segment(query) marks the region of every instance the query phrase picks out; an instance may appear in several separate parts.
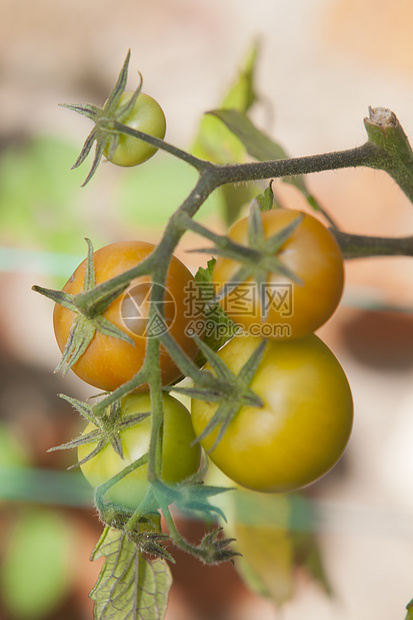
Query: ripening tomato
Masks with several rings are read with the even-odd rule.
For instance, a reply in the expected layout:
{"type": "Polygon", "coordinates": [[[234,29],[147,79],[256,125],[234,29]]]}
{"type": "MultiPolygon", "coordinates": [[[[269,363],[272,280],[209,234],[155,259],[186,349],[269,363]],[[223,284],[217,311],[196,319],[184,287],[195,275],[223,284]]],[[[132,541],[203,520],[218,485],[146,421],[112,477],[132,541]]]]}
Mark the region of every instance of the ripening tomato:
{"type": "MultiPolygon", "coordinates": [[[[295,282],[281,272],[267,272],[267,279],[260,284],[261,291],[252,277],[241,283],[221,300],[222,307],[234,322],[240,325],[252,335],[268,338],[281,339],[301,338],[315,331],[328,320],[337,307],[343,291],[344,275],[343,259],[339,245],[334,236],[320,221],[308,214],[303,214],[302,221],[274,255],[280,262],[299,278],[300,282],[295,282]]],[[[261,213],[265,239],[271,237],[293,222],[301,213],[297,211],[278,208],[261,213]]],[[[237,260],[219,256],[214,267],[213,278],[216,293],[233,280],[241,265],[237,260]]],[[[248,246],[249,235],[248,228],[248,217],[237,221],[228,231],[228,236],[239,244],[248,246]]]]}
{"type": "MultiPolygon", "coordinates": [[[[284,492],[296,490],[315,481],[325,474],[337,463],[344,451],[350,436],[353,417],[353,405],[351,392],[345,373],[333,353],[318,337],[313,334],[303,339],[283,341],[268,340],[264,355],[249,387],[263,400],[263,407],[242,406],[230,423],[222,439],[209,456],[221,471],[237,483],[253,490],[263,492],[284,492]]],[[[219,356],[236,375],[262,340],[258,337],[239,334],[218,351],[219,356]]],[[[196,434],[200,435],[217,410],[218,403],[192,399],[192,419],[196,434]]],[[[207,452],[212,449],[217,433],[217,429],[200,442],[207,452]]]]}
{"type": "MultiPolygon", "coordinates": [[[[144,93],[140,93],[137,98],[131,110],[124,116],[117,116],[116,119],[133,129],[138,130],[161,139],[164,138],[166,130],[166,120],[162,109],[155,99],[144,93]]],[[[156,153],[157,148],[142,140],[126,134],[121,134],[113,152],[111,149],[113,141],[109,140],[104,150],[104,154],[109,161],[119,166],[127,167],[139,165],[147,160],[156,153]]],[[[126,90],[121,96],[117,106],[117,110],[129,102],[134,93],[126,90]]]]}
{"type": "MultiPolygon", "coordinates": [[[[201,457],[201,449],[199,444],[191,445],[195,438],[189,412],[182,403],[166,393],[163,397],[164,418],[162,456],[162,480],[169,483],[180,482],[199,471],[201,457]]],[[[112,478],[126,467],[146,454],[149,448],[151,427],[151,418],[149,415],[136,425],[127,428],[120,432],[124,458],[120,457],[109,443],[100,452],[81,465],[81,470],[91,486],[95,488],[112,478]]],[[[132,509],[137,508],[145,496],[149,488],[147,477],[147,465],[145,464],[130,473],[112,487],[105,495],[105,500],[111,501],[132,509]]],[[[121,400],[121,420],[125,420],[130,416],[151,411],[151,400],[149,394],[131,394],[121,400]]],[[[97,445],[95,441],[87,444],[80,445],[78,449],[78,460],[80,461],[90,454],[97,445]]],[[[86,434],[96,429],[94,424],[89,423],[82,434],[86,434]]]]}
{"type": "MultiPolygon", "coordinates": [[[[161,334],[163,330],[168,330],[177,342],[192,359],[197,355],[198,348],[192,336],[187,333],[187,327],[199,336],[203,334],[202,309],[191,301],[197,289],[197,285],[191,273],[178,258],[173,257],[170,264],[164,294],[164,321],[155,314],[155,321],[148,325],[151,289],[153,285],[149,276],[142,276],[132,281],[126,291],[111,303],[103,314],[109,321],[124,331],[132,338],[134,345],[119,339],[96,332],[85,352],[71,368],[85,382],[106,391],[112,391],[133,377],[142,367],[149,337],[161,334]]],[[[151,253],[155,246],[150,243],[142,241],[124,241],[108,245],[93,253],[96,285],[102,283],[136,266],[151,253]]],[[[60,350],[64,350],[73,321],[77,315],[57,303],[54,309],[54,331],[60,350]]],[[[167,352],[161,347],[160,365],[163,385],[168,385],[180,377],[181,373],[167,352]]],[[[83,291],[86,261],[83,261],[65,285],[63,291],[75,295],[83,291]]],[[[148,389],[145,385],[140,389],[148,389]]]]}

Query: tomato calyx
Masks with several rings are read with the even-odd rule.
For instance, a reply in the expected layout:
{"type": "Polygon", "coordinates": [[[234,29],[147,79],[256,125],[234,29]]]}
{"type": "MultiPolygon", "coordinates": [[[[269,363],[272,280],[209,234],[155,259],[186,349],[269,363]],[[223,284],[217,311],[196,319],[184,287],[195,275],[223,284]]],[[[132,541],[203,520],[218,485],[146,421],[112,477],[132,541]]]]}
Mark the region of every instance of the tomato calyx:
{"type": "Polygon", "coordinates": [[[242,554],[228,547],[231,543],[235,542],[236,538],[224,538],[220,536],[224,528],[216,528],[207,533],[203,538],[200,544],[200,548],[205,554],[204,562],[207,564],[217,564],[228,561],[234,563],[233,558],[237,556],[241,556],[242,554]]]}
{"type": "Polygon", "coordinates": [[[218,516],[225,519],[223,511],[218,506],[210,505],[209,498],[223,493],[231,489],[206,485],[201,480],[206,470],[203,470],[181,482],[173,484],[157,479],[151,482],[151,488],[153,493],[162,512],[166,512],[169,505],[173,504],[177,506],[180,511],[196,518],[202,517],[203,518],[214,519],[218,516]]]}
{"type": "Polygon", "coordinates": [[[84,292],[74,295],[33,285],[32,289],[55,302],[65,307],[76,315],[73,321],[61,360],[56,368],[55,373],[62,369],[65,375],[85,352],[97,331],[107,336],[120,339],[134,346],[134,341],[123,331],[106,319],[102,314],[106,309],[127,287],[129,283],[106,287],[102,293],[98,286],[92,296],[89,292],[95,288],[95,279],[93,259],[93,246],[90,240],[86,239],[88,250],[84,282],[84,292]]]}
{"type": "Polygon", "coordinates": [[[130,541],[134,543],[140,552],[145,555],[170,561],[171,563],[175,563],[173,556],[166,550],[163,544],[170,541],[170,535],[161,531],[161,518],[159,512],[147,514],[136,520],[131,521],[133,515],[132,511],[120,506],[108,502],[100,507],[99,514],[101,521],[109,527],[122,531],[130,541]]]}
{"type": "Polygon", "coordinates": [[[171,563],[175,564],[175,560],[172,555],[168,552],[162,544],[170,540],[170,536],[164,533],[143,529],[143,531],[127,533],[128,538],[135,543],[141,553],[152,557],[170,561],[171,563]]]}
{"type": "Polygon", "coordinates": [[[256,372],[264,354],[267,341],[263,339],[237,375],[232,372],[222,359],[203,342],[199,341],[198,345],[214,373],[213,375],[208,369],[201,370],[198,376],[194,381],[194,387],[187,387],[172,386],[163,389],[184,393],[193,398],[210,402],[218,402],[219,406],[213,417],[195,441],[199,443],[218,428],[217,435],[209,453],[213,451],[219,443],[232,420],[243,406],[263,407],[263,403],[261,399],[249,386],[256,372]]]}
{"type": "MultiPolygon", "coordinates": [[[[115,151],[123,132],[119,126],[132,110],[141,91],[142,85],[142,77],[140,73],[140,83],[127,103],[118,107],[119,102],[126,87],[130,55],[129,50],[116,83],[108,98],[102,108],[91,104],[60,104],[61,106],[78,113],[93,121],[95,125],[87,137],[80,154],[72,169],[79,167],[90,153],[92,146],[96,142],[95,153],[91,168],[82,186],[88,183],[96,171],[105,151],[109,148],[109,157],[115,151]]],[[[148,141],[158,143],[158,139],[148,135],[148,141]]],[[[144,133],[140,132],[143,139],[144,133]]]]}
{"type": "Polygon", "coordinates": [[[198,545],[192,544],[183,537],[177,528],[169,508],[169,504],[174,503],[183,513],[197,518],[208,519],[215,519],[217,515],[226,520],[225,513],[218,507],[212,506],[207,498],[234,489],[208,486],[201,483],[197,484],[191,484],[187,481],[177,485],[173,488],[160,481],[154,481],[153,490],[168,528],[170,537],[175,546],[196,557],[206,565],[215,565],[228,561],[232,563],[235,556],[240,555],[229,546],[235,539],[221,537],[222,527],[214,528],[204,536],[198,545]]]}
{"type": "Polygon", "coordinates": [[[166,542],[170,541],[178,548],[198,558],[204,565],[216,565],[228,561],[233,563],[233,558],[242,554],[230,548],[233,538],[224,538],[222,534],[223,528],[219,527],[213,529],[204,535],[199,544],[192,544],[182,536],[177,527],[168,506],[173,503],[185,514],[198,518],[214,520],[217,515],[221,517],[226,521],[225,515],[221,509],[208,503],[208,498],[233,489],[207,486],[201,483],[193,484],[189,479],[181,483],[172,486],[159,480],[151,482],[151,496],[155,498],[164,517],[168,530],[168,534],[161,532],[160,517],[160,511],[142,514],[140,508],[134,512],[111,502],[103,503],[101,495],[98,488],[96,498],[100,519],[108,526],[121,530],[135,544],[141,552],[150,556],[161,558],[176,563],[173,557],[163,546],[166,542]]]}
{"type": "MultiPolygon", "coordinates": [[[[269,238],[265,238],[261,214],[262,210],[259,203],[255,199],[250,206],[248,225],[248,246],[236,243],[226,236],[217,235],[196,222],[187,222],[187,227],[214,242],[214,247],[197,249],[193,251],[213,254],[237,261],[241,265],[230,281],[226,282],[216,293],[209,302],[209,307],[213,306],[236,289],[243,282],[250,279],[255,281],[261,294],[265,297],[265,288],[263,284],[267,281],[269,273],[279,273],[300,286],[303,284],[302,280],[290,269],[284,264],[277,254],[284,244],[291,236],[302,221],[304,214],[300,212],[294,220],[269,238]]],[[[266,307],[264,297],[261,304],[264,314],[266,307]]]]}
{"type": "Polygon", "coordinates": [[[245,253],[244,247],[236,258],[225,251],[220,250],[218,254],[224,257],[235,258],[241,265],[230,281],[223,286],[217,292],[214,300],[219,301],[231,293],[243,282],[251,278],[256,282],[259,291],[263,297],[260,301],[263,312],[263,318],[266,318],[265,285],[270,273],[279,273],[297,284],[302,285],[301,279],[278,258],[277,254],[280,249],[300,224],[303,218],[303,214],[299,214],[295,220],[267,239],[265,237],[259,204],[254,201],[251,205],[249,214],[248,225],[249,248],[255,251],[258,255],[258,260],[251,260],[245,253]]]}
{"type": "Polygon", "coordinates": [[[61,394],[59,396],[68,402],[80,413],[82,417],[96,426],[96,430],[89,432],[58,446],[50,448],[49,452],[53,451],[71,449],[77,448],[81,445],[96,443],[96,447],[84,458],[69,467],[69,469],[79,466],[90,460],[110,444],[116,453],[123,459],[123,447],[120,437],[122,432],[128,428],[136,425],[147,417],[151,415],[151,411],[130,415],[126,418],[121,418],[121,405],[119,401],[113,404],[105,410],[104,415],[96,415],[94,407],[80,400],[61,394]]]}

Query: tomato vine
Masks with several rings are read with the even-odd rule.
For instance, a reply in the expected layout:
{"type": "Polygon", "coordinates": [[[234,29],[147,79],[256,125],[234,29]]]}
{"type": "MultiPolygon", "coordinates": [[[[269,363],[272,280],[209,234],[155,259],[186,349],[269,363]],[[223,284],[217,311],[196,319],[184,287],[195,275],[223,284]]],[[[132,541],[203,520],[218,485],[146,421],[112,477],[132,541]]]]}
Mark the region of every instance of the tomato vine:
{"type": "MultiPolygon", "coordinates": [[[[113,339],[131,340],[119,326],[108,321],[106,312],[137,278],[149,278],[152,283],[147,321],[160,317],[165,320],[165,294],[170,266],[175,259],[174,252],[183,235],[190,230],[213,243],[211,252],[230,257],[241,264],[246,257],[266,269],[263,256],[252,243],[244,246],[227,235],[218,235],[202,226],[193,219],[208,197],[218,188],[231,184],[278,179],[294,179],[313,207],[314,200],[304,186],[303,175],[321,171],[363,166],[386,171],[413,203],[413,153],[406,136],[394,113],[384,108],[370,109],[369,116],[364,122],[368,138],[365,144],[352,149],[302,157],[267,159],[268,153],[280,153],[279,146],[253,125],[245,110],[216,110],[209,113],[223,123],[242,144],[247,152],[258,161],[238,163],[216,163],[196,156],[170,144],[160,137],[129,126],[127,113],[119,118],[118,105],[125,90],[130,55],[128,54],[114,89],[102,109],[88,104],[65,105],[70,109],[86,116],[95,123],[74,166],[82,164],[96,141],[95,157],[85,183],[91,180],[105,151],[112,160],[120,140],[126,137],[151,146],[151,155],[157,148],[184,161],[198,172],[198,179],[181,206],[171,215],[159,243],[135,264],[96,283],[96,256],[90,241],[84,269],[84,286],[75,293],[32,287],[78,318],[83,330],[73,328],[71,334],[72,342],[63,360],[70,369],[84,354],[97,331],[113,339]]],[[[188,472],[194,475],[176,484],[169,483],[162,475],[165,422],[165,391],[179,391],[204,402],[216,403],[220,414],[207,434],[219,426],[218,443],[224,437],[233,419],[243,407],[263,407],[260,392],[253,392],[253,379],[264,356],[265,342],[255,349],[239,373],[232,373],[216,352],[222,341],[211,344],[190,333],[200,350],[200,357],[196,359],[167,331],[147,339],[141,366],[134,375],[104,394],[91,406],[71,400],[85,418],[103,435],[93,435],[95,446],[92,456],[102,456],[102,450],[107,446],[121,454],[122,447],[117,410],[133,392],[147,385],[150,391],[150,423],[147,454],[130,463],[97,486],[95,499],[100,516],[107,527],[95,554],[107,547],[108,567],[126,539],[136,545],[139,561],[146,556],[172,560],[173,555],[166,551],[157,510],[161,510],[168,528],[168,535],[174,544],[209,564],[232,560],[238,554],[231,546],[232,538],[223,536],[219,528],[212,529],[198,545],[188,542],[180,533],[170,508],[172,503],[185,513],[206,519],[225,516],[221,508],[210,503],[210,499],[223,493],[226,489],[201,483],[203,472],[188,472]],[[135,507],[118,505],[115,492],[109,502],[110,489],[133,472],[144,467],[147,485],[145,498],[135,507]],[[167,352],[182,375],[192,380],[192,387],[163,385],[160,362],[162,349],[167,352]],[[200,368],[206,359],[213,372],[200,368]]],[[[390,255],[413,256],[413,236],[393,239],[361,236],[341,231],[321,208],[345,258],[390,255]]],[[[260,226],[263,196],[255,210],[255,228],[260,226]]],[[[204,304],[219,313],[218,300],[212,295],[204,304]]],[[[77,439],[59,448],[73,448],[85,444],[84,439],[77,439]]],[[[278,234],[290,237],[293,230],[282,229],[278,234]]],[[[158,571],[167,586],[168,579],[163,568],[158,571]]],[[[105,573],[109,585],[113,586],[113,574],[105,573]]],[[[274,248],[283,243],[284,237],[276,238],[274,248]]],[[[139,97],[141,84],[133,97],[133,104],[139,97]]],[[[80,463],[85,464],[85,454],[81,451],[80,463]]],[[[143,582],[151,576],[141,571],[143,582]]],[[[95,600],[99,597],[96,588],[93,593],[95,600]]]]}

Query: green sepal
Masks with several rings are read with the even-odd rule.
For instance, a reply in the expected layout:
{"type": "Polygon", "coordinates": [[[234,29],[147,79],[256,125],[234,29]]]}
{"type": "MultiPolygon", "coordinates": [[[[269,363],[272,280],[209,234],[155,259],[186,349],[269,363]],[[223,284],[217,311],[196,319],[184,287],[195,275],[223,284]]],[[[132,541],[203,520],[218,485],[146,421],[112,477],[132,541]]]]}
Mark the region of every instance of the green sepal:
{"type": "Polygon", "coordinates": [[[129,50],[115,85],[104,105],[102,108],[89,104],[61,104],[61,106],[87,117],[95,123],[95,127],[91,131],[86,139],[80,154],[72,168],[77,168],[83,163],[90,152],[94,143],[96,142],[96,147],[94,157],[91,168],[82,186],[85,186],[90,180],[96,171],[106,148],[109,144],[112,151],[113,143],[118,140],[119,131],[117,132],[111,127],[108,121],[115,120],[121,120],[129,111],[134,104],[140,92],[142,84],[142,80],[131,100],[119,109],[116,109],[122,94],[126,88],[128,70],[130,58],[130,50],[129,50]]]}
{"type": "Polygon", "coordinates": [[[268,238],[263,241],[265,253],[271,255],[275,254],[284,244],[291,236],[301,223],[305,214],[299,213],[295,219],[279,231],[272,236],[268,238]]]}
{"type": "Polygon", "coordinates": [[[154,495],[161,509],[163,505],[168,505],[173,504],[182,512],[193,517],[200,518],[215,518],[218,516],[226,522],[226,518],[222,509],[209,503],[209,498],[223,493],[232,489],[223,487],[207,486],[202,483],[194,484],[185,481],[174,485],[165,483],[158,480],[151,484],[151,487],[154,495]]]}
{"type": "Polygon", "coordinates": [[[82,435],[60,445],[51,447],[46,451],[50,452],[78,448],[79,446],[94,442],[98,440],[101,435],[100,430],[96,429],[86,434],[82,435]]]}
{"type": "Polygon", "coordinates": [[[230,543],[236,542],[234,538],[224,538],[220,536],[223,531],[223,528],[215,528],[206,534],[199,545],[200,549],[204,550],[211,555],[210,561],[205,563],[215,563],[217,564],[228,561],[233,564],[233,558],[237,556],[242,556],[239,552],[229,548],[230,543]]]}
{"type": "Polygon", "coordinates": [[[135,346],[135,342],[122,330],[113,324],[107,319],[103,316],[98,316],[92,321],[97,331],[107,336],[122,340],[134,346],[135,346]]]}
{"type": "Polygon", "coordinates": [[[97,406],[93,407],[82,401],[61,394],[60,397],[68,402],[90,423],[94,424],[96,428],[89,432],[58,446],[53,447],[48,450],[49,452],[61,450],[76,449],[80,446],[89,444],[96,443],[95,448],[81,460],[72,465],[67,469],[71,469],[85,463],[90,460],[109,444],[118,455],[123,459],[123,448],[121,440],[121,433],[128,428],[135,426],[151,415],[150,411],[139,413],[122,418],[121,413],[121,403],[117,401],[103,411],[103,415],[96,415],[97,406]]]}
{"type": "Polygon", "coordinates": [[[194,387],[172,387],[171,391],[175,390],[188,395],[195,399],[212,402],[218,402],[219,406],[207,425],[194,441],[193,444],[201,442],[218,427],[218,434],[212,446],[207,452],[211,453],[217,446],[222,439],[229,425],[242,406],[263,407],[263,401],[249,386],[257,370],[265,352],[267,341],[263,339],[236,376],[218,355],[217,353],[209,349],[207,345],[195,336],[198,346],[215,373],[215,376],[209,372],[201,371],[200,379],[196,380],[194,387]]]}
{"type": "MultiPolygon", "coordinates": [[[[265,294],[264,287],[259,285],[266,282],[269,273],[279,273],[299,285],[303,284],[302,280],[278,258],[277,253],[301,223],[303,215],[299,214],[293,221],[269,238],[265,238],[261,215],[262,211],[257,201],[253,201],[250,206],[248,229],[249,245],[245,246],[236,243],[227,237],[212,234],[197,223],[192,229],[199,234],[206,236],[214,241],[216,247],[210,248],[201,248],[196,251],[218,255],[239,262],[240,266],[230,281],[225,284],[208,302],[209,307],[214,306],[238,287],[242,283],[251,278],[258,284],[258,290],[265,294]]],[[[265,309],[265,303],[260,306],[265,309]]]]}
{"type": "Polygon", "coordinates": [[[157,558],[169,561],[174,564],[176,563],[173,557],[165,548],[161,543],[169,542],[170,538],[168,534],[154,531],[141,531],[137,533],[134,532],[127,533],[128,539],[136,544],[140,552],[157,558]]]}
{"type": "Polygon", "coordinates": [[[73,321],[61,360],[55,370],[56,373],[63,368],[63,374],[65,375],[69,370],[81,357],[88,347],[96,332],[96,327],[91,321],[82,315],[78,315],[73,321]]]}
{"type": "Polygon", "coordinates": [[[58,396],[69,403],[80,415],[89,422],[97,425],[96,417],[93,413],[93,407],[87,403],[78,399],[68,396],[64,394],[59,394],[58,396]]]}
{"type": "Polygon", "coordinates": [[[108,98],[105,105],[105,109],[111,109],[117,106],[124,91],[126,87],[128,72],[129,65],[131,54],[131,52],[129,48],[125,60],[118,77],[117,81],[108,98]]]}
{"type": "Polygon", "coordinates": [[[92,120],[99,114],[100,108],[92,104],[70,104],[62,103],[58,106],[68,109],[86,117],[92,120]]]}
{"type": "Polygon", "coordinates": [[[74,302],[75,296],[64,292],[50,289],[46,288],[36,285],[32,286],[32,290],[39,293],[44,296],[56,303],[60,305],[75,313],[79,312],[74,302]]]}
{"type": "Polygon", "coordinates": [[[129,283],[118,285],[114,288],[109,285],[104,288],[103,293],[100,287],[95,293],[95,276],[93,258],[93,246],[91,241],[86,238],[88,250],[84,280],[83,291],[76,295],[69,294],[63,291],[58,291],[37,286],[33,286],[33,290],[43,295],[74,313],[75,315],[61,359],[54,372],[64,369],[63,375],[78,361],[88,348],[97,331],[106,336],[116,338],[134,346],[135,342],[128,334],[110,322],[103,314],[107,308],[127,287],[129,283]]]}

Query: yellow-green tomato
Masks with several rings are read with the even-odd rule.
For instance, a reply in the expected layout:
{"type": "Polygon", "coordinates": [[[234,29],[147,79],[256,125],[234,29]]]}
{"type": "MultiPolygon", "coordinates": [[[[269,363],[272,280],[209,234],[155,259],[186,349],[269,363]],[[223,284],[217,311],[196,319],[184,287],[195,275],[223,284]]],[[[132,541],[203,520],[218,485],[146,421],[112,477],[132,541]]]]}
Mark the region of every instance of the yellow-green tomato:
{"type": "MultiPolygon", "coordinates": [[[[166,130],[166,120],[162,109],[155,99],[144,93],[140,93],[137,98],[132,108],[127,115],[118,117],[118,120],[132,129],[138,130],[161,139],[164,138],[166,130]]],[[[153,156],[156,152],[157,148],[142,140],[126,134],[121,134],[113,152],[111,148],[112,143],[110,141],[106,146],[104,152],[105,157],[114,164],[121,166],[127,167],[139,165],[153,156]]],[[[121,96],[116,110],[128,103],[133,95],[133,92],[125,91],[121,96]]]]}
{"type": "MultiPolygon", "coordinates": [[[[163,395],[164,419],[162,459],[162,481],[173,483],[180,482],[197,472],[200,466],[201,450],[199,444],[191,445],[195,437],[189,412],[181,402],[168,395],[163,395]]],[[[81,466],[81,470],[91,486],[95,488],[110,479],[130,464],[139,459],[148,452],[150,440],[151,417],[149,416],[136,425],[127,428],[120,433],[124,458],[122,459],[109,443],[100,452],[81,466]]],[[[144,498],[149,488],[147,477],[147,465],[145,464],[132,472],[109,489],[104,498],[105,500],[115,502],[129,508],[135,509],[144,498]]],[[[130,394],[121,400],[121,421],[129,416],[152,411],[150,394],[130,394]]],[[[96,441],[78,447],[78,461],[84,458],[97,446],[96,441]]],[[[91,423],[84,429],[84,435],[97,428],[91,423]]]]}
{"type": "MultiPolygon", "coordinates": [[[[345,373],[333,353],[319,338],[312,334],[304,339],[285,341],[268,341],[264,355],[249,387],[262,399],[263,407],[242,406],[230,423],[222,439],[214,450],[209,453],[211,460],[230,478],[242,486],[261,492],[287,492],[299,489],[315,481],[328,472],[342,456],[350,436],[353,418],[353,404],[351,392],[345,373]]],[[[218,351],[219,356],[236,375],[262,340],[248,335],[238,335],[218,351]]],[[[218,404],[194,399],[192,403],[192,421],[197,436],[201,433],[217,410],[218,404]]],[[[207,452],[211,449],[217,435],[217,429],[200,442],[207,452]]]]}

